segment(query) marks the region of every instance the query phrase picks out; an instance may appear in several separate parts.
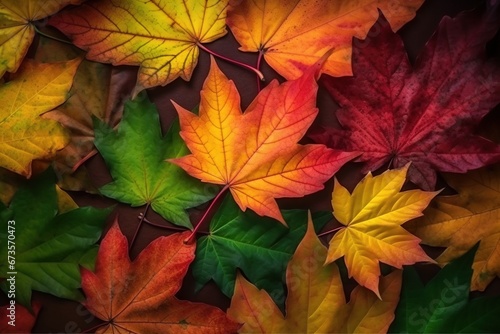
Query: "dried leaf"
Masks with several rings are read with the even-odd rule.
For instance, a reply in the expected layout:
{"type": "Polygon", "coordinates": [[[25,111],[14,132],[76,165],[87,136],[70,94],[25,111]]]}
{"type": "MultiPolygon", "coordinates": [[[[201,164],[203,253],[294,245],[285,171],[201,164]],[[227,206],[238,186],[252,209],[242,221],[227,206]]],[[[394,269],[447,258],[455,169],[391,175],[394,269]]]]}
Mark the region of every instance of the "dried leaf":
{"type": "MultiPolygon", "coordinates": [[[[76,73],[73,85],[69,93],[69,98],[65,103],[53,110],[44,114],[44,118],[57,121],[69,130],[70,142],[65,148],[58,152],[54,160],[54,167],[60,180],[60,185],[65,189],[75,191],[83,190],[91,192],[96,192],[85,167],[79,167],[80,163],[95,152],[94,139],[93,116],[115,128],[122,116],[123,104],[133,88],[130,78],[130,72],[126,72],[108,65],[83,60],[76,73]],[[75,174],[74,169],[78,169],[75,174]]],[[[35,59],[42,62],[66,61],[78,57],[83,57],[84,53],[73,46],[43,37],[40,37],[35,59]]],[[[50,35],[55,35],[55,31],[49,31],[50,35]]]]}

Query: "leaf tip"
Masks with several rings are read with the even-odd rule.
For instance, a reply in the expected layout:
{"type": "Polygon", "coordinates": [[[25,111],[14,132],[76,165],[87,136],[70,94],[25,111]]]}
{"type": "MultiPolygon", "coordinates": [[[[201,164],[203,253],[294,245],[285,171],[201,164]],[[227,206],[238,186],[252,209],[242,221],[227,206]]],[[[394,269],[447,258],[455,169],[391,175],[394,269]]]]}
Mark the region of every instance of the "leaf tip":
{"type": "Polygon", "coordinates": [[[144,90],[147,88],[145,87],[138,82],[134,88],[131,94],[130,100],[131,99],[132,100],[136,99],[139,94],[144,90]]]}
{"type": "Polygon", "coordinates": [[[228,80],[218,65],[216,60],[214,56],[212,55],[210,55],[210,65],[209,72],[206,79],[205,78],[205,82],[203,86],[205,87],[207,81],[212,78],[215,77],[222,76],[227,80],[228,80]]]}
{"type": "Polygon", "coordinates": [[[404,166],[399,169],[402,171],[404,171],[405,175],[406,175],[408,171],[411,166],[412,162],[410,161],[408,161],[404,166]]]}
{"type": "Polygon", "coordinates": [[[310,210],[307,210],[307,228],[306,233],[315,233],[314,224],[313,225],[312,215],[310,210]]]}

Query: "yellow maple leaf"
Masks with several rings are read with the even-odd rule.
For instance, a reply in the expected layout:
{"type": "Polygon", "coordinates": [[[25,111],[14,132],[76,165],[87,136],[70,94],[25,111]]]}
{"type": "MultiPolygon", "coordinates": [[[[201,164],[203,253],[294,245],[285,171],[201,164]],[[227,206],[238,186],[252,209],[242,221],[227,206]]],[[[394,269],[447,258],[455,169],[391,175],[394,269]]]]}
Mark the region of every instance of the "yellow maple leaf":
{"type": "Polygon", "coordinates": [[[334,333],[338,332],[349,333],[385,333],[394,318],[394,312],[399,300],[401,285],[402,272],[398,270],[382,278],[380,291],[383,298],[383,302],[367,289],[358,286],[353,290],[349,303],[345,300],[341,277],[336,264],[322,265],[328,252],[316,235],[309,215],[308,228],[306,234],[296,250],[287,267],[286,278],[288,293],[286,304],[286,316],[284,316],[266,291],[260,290],[247,281],[239,272],[236,279],[235,288],[230,307],[227,312],[229,318],[244,324],[238,332],[245,333],[334,333]]]}
{"type": "Polygon", "coordinates": [[[189,80],[197,63],[199,52],[198,45],[216,40],[227,33],[225,24],[227,0],[146,1],[134,0],[121,2],[108,0],[101,1],[89,1],[74,9],[61,12],[51,18],[50,23],[72,38],[76,45],[88,51],[87,58],[95,61],[112,63],[114,65],[140,65],[136,93],[144,88],[167,84],[178,77],[189,80]]]}
{"type": "Polygon", "coordinates": [[[351,63],[352,43],[353,37],[365,38],[368,32],[379,16],[378,8],[382,11],[393,29],[395,31],[414,17],[423,0],[318,0],[238,0],[231,4],[228,14],[227,23],[235,37],[241,46],[239,50],[250,52],[261,52],[266,62],[280,74],[289,80],[299,77],[302,73],[328,50],[334,48],[333,53],[328,59],[323,68],[323,72],[333,76],[341,76],[352,75],[351,63]]]}
{"type": "Polygon", "coordinates": [[[419,244],[420,240],[405,230],[401,225],[409,220],[422,215],[422,210],[426,208],[431,200],[439,192],[427,192],[419,190],[400,191],[405,181],[409,164],[400,169],[390,170],[378,176],[373,177],[370,173],[357,185],[352,194],[336,180],[332,196],[332,204],[335,218],[344,226],[338,231],[330,241],[329,249],[326,263],[331,263],[344,255],[349,277],[353,277],[359,283],[379,295],[379,278],[380,274],[379,261],[400,269],[404,266],[421,261],[435,262],[425,254],[419,244]]]}
{"type": "Polygon", "coordinates": [[[82,59],[77,59],[67,62],[48,64],[43,64],[30,61],[25,61],[19,70],[14,80],[0,86],[0,100],[3,104],[0,108],[0,166],[28,177],[31,177],[31,162],[35,159],[47,159],[53,157],[57,151],[63,148],[69,141],[67,132],[58,122],[40,117],[44,113],[51,110],[64,102],[71,87],[74,75],[82,59]]]}
{"type": "Polygon", "coordinates": [[[457,191],[459,195],[447,196],[441,196],[432,201],[430,206],[424,212],[424,216],[407,224],[408,230],[421,238],[423,243],[433,246],[448,247],[436,260],[439,265],[443,266],[464,254],[480,241],[479,247],[475,255],[472,267],[473,271],[471,282],[471,290],[483,291],[496,276],[500,276],[500,166],[495,166],[472,171],[465,174],[444,174],[445,179],[449,185],[457,191]]]}
{"type": "Polygon", "coordinates": [[[66,5],[80,3],[84,0],[48,0],[44,1],[34,0],[2,0],[0,3],[0,78],[6,71],[13,72],[17,71],[23,59],[27,52],[35,34],[35,30],[33,22],[47,17],[57,12],[66,5]]]}

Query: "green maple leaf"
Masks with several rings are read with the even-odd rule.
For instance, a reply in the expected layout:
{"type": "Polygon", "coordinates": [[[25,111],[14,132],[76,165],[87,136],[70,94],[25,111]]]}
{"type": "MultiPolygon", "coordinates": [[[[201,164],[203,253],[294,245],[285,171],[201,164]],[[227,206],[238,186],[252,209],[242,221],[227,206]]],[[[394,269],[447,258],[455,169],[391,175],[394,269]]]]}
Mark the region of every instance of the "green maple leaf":
{"type": "MultiPolygon", "coordinates": [[[[56,178],[53,171],[49,170],[33,179],[25,182],[14,195],[9,207],[0,203],[0,223],[2,227],[0,233],[0,248],[4,257],[0,265],[0,277],[5,278],[15,276],[15,285],[16,301],[29,308],[31,304],[31,291],[36,290],[52,294],[59,297],[77,300],[81,300],[83,296],[79,290],[80,286],[80,265],[92,269],[98,248],[95,244],[101,236],[103,225],[111,210],[88,207],[77,208],[58,215],[57,196],[55,186],[56,178]],[[11,254],[15,259],[15,268],[10,268],[7,255],[11,254]],[[16,246],[14,252],[8,253],[8,247],[16,246]],[[8,221],[15,221],[15,224],[9,224],[8,221]],[[14,275],[8,274],[10,272],[18,272],[14,275]]],[[[10,288],[10,281],[3,280],[0,287],[6,294],[10,288]]]]}
{"type": "MultiPolygon", "coordinates": [[[[241,269],[250,281],[259,288],[268,291],[277,304],[283,307],[285,298],[284,291],[284,275],[288,262],[305,234],[307,226],[307,210],[281,210],[282,214],[288,225],[288,229],[271,218],[259,216],[250,210],[242,212],[230,195],[226,197],[210,223],[210,234],[199,239],[192,270],[196,282],[195,289],[198,290],[212,278],[221,289],[229,298],[233,294],[237,268],[241,269]]],[[[320,230],[333,216],[330,212],[313,213],[313,220],[316,231],[320,230]]]]}
{"type": "Polygon", "coordinates": [[[423,285],[414,267],[405,267],[403,275],[403,285],[401,298],[395,313],[395,319],[389,330],[390,333],[489,333],[500,332],[500,297],[480,297],[473,299],[469,298],[470,283],[472,275],[472,265],[477,246],[458,259],[445,266],[427,285],[423,285]]]}
{"type": "Polygon", "coordinates": [[[192,228],[186,209],[202,204],[212,198],[214,194],[210,185],[204,184],[188,175],[179,167],[165,161],[166,159],[180,157],[190,153],[179,135],[179,124],[176,120],[166,135],[162,136],[158,113],[155,105],[150,102],[145,94],[141,94],[136,99],[126,102],[122,119],[117,132],[99,120],[95,120],[95,145],[103,157],[109,168],[114,181],[100,188],[102,194],[135,207],[148,204],[165,219],[175,224],[192,228]]]}

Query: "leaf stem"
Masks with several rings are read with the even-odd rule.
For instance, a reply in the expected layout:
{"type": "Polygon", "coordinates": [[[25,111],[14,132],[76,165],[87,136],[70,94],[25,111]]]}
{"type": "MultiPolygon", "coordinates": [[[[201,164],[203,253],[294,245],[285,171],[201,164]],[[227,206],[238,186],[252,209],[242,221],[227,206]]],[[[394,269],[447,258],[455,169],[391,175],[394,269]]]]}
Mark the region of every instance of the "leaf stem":
{"type": "Polygon", "coordinates": [[[193,243],[197,232],[199,228],[202,224],[208,215],[212,210],[215,204],[221,196],[229,187],[226,185],[225,187],[221,189],[221,190],[212,201],[211,203],[193,230],[189,237],[185,240],[184,241],[185,244],[189,244],[193,243]]]}
{"type": "Polygon", "coordinates": [[[235,60],[229,58],[219,54],[209,49],[202,44],[198,42],[197,45],[199,48],[214,56],[224,60],[242,67],[252,71],[257,74],[258,78],[262,81],[265,81],[264,75],[257,69],[251,66],[235,60]]]}
{"type": "Polygon", "coordinates": [[[138,234],[138,233],[143,221],[144,221],[145,217],[150,206],[150,202],[149,204],[148,202],[144,211],[144,213],[140,219],[139,224],[138,224],[134,234],[132,238],[130,243],[129,250],[131,250],[134,242],[138,234]]]}
{"type": "Polygon", "coordinates": [[[70,41],[65,40],[58,38],[54,36],[52,36],[43,32],[39,30],[37,26],[33,24],[34,29],[36,33],[50,39],[61,42],[67,44],[72,45],[74,44],[70,41]]]}
{"type": "MultiPolygon", "coordinates": [[[[262,51],[259,51],[259,54],[257,60],[256,69],[260,71],[260,66],[263,55],[262,51]]],[[[261,81],[263,81],[262,79],[258,78],[257,79],[257,88],[259,93],[261,90],[261,81]]]]}
{"type": "MultiPolygon", "coordinates": [[[[138,219],[143,219],[143,223],[144,222],[152,226],[153,226],[164,229],[176,231],[180,231],[182,232],[187,231],[187,228],[178,227],[174,226],[164,225],[156,223],[153,222],[144,217],[144,213],[140,213],[138,217],[138,219]]],[[[198,232],[198,233],[203,234],[208,234],[207,232],[199,231],[198,232]]]]}
{"type": "Polygon", "coordinates": [[[339,226],[339,227],[332,229],[328,231],[322,233],[317,236],[320,237],[330,234],[343,228],[345,228],[345,226],[339,226]]]}
{"type": "Polygon", "coordinates": [[[72,171],[73,172],[74,172],[83,164],[92,157],[97,154],[97,150],[95,149],[94,149],[91,151],[85,156],[81,159],[73,166],[72,171]]]}

